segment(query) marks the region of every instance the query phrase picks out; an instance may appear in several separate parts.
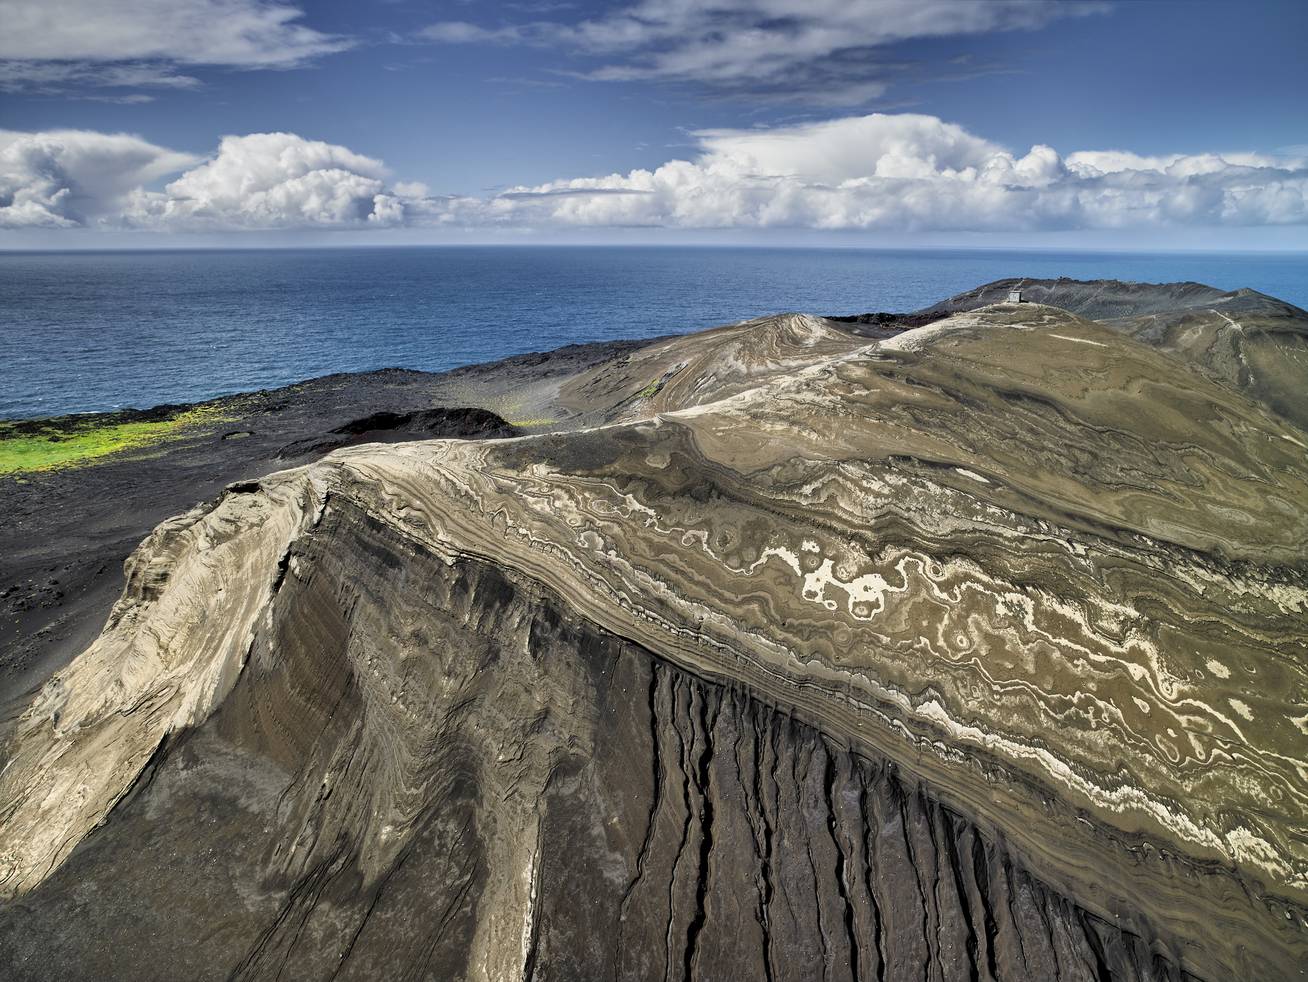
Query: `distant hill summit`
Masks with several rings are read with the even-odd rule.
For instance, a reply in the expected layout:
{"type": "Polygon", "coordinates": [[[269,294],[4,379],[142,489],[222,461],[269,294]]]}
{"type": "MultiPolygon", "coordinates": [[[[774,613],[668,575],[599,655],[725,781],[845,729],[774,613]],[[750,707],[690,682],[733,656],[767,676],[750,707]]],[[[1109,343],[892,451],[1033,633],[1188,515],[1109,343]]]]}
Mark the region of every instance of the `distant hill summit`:
{"type": "Polygon", "coordinates": [[[1218,303],[1230,295],[1216,288],[1193,282],[1157,284],[1126,282],[1115,280],[1097,280],[1005,278],[950,297],[914,313],[921,315],[941,316],[968,311],[1006,300],[1010,290],[1020,290],[1025,300],[1059,307],[1087,319],[1096,320],[1143,315],[1198,305],[1218,303]]]}
{"type": "Polygon", "coordinates": [[[1020,290],[1023,300],[1058,307],[1086,319],[1098,321],[1154,347],[1183,359],[1217,382],[1233,386],[1287,420],[1308,429],[1308,312],[1294,305],[1250,289],[1226,291],[1194,282],[1156,284],[1101,280],[1007,278],[995,281],[949,298],[908,316],[918,319],[934,319],[1006,301],[1011,290],[1020,290]]]}

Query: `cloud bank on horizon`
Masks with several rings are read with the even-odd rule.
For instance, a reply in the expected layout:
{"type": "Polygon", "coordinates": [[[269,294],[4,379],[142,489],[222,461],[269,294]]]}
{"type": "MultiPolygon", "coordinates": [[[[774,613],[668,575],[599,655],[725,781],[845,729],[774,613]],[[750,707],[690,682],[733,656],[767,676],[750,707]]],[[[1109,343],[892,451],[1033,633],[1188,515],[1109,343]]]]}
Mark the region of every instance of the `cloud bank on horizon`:
{"type": "Polygon", "coordinates": [[[429,227],[500,228],[612,228],[1014,231],[1192,226],[1308,225],[1308,159],[1233,152],[1145,157],[1121,150],[1085,150],[1064,155],[1039,144],[1021,155],[933,116],[907,113],[864,115],[775,128],[706,130],[694,134],[699,152],[652,169],[556,180],[483,197],[433,195],[422,184],[393,181],[383,162],[344,147],[279,132],[225,137],[207,160],[161,147],[135,136],[71,130],[30,133],[0,130],[0,228],[146,229],[167,231],[429,227]]]}

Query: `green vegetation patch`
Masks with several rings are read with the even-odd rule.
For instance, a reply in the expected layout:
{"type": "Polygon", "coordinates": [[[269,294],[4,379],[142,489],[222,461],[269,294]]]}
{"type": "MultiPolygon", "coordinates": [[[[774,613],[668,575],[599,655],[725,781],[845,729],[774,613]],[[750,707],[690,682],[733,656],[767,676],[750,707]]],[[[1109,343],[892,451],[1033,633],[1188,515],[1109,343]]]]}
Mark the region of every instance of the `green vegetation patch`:
{"type": "Polygon", "coordinates": [[[665,387],[671,379],[686,367],[686,363],[682,362],[669,369],[660,377],[653,380],[643,389],[637,393],[636,398],[641,399],[651,399],[665,387]]]}
{"type": "Polygon", "coordinates": [[[554,417],[529,417],[525,418],[506,419],[505,421],[513,426],[526,429],[543,427],[553,425],[559,421],[554,417]]]}
{"type": "Polygon", "coordinates": [[[666,376],[655,380],[637,394],[639,398],[647,399],[651,398],[661,390],[666,381],[666,376]]]}
{"type": "Polygon", "coordinates": [[[40,420],[0,421],[0,475],[12,475],[87,465],[114,454],[151,447],[168,440],[175,439],[199,427],[226,421],[222,406],[205,405],[185,410],[114,413],[40,420]]]}

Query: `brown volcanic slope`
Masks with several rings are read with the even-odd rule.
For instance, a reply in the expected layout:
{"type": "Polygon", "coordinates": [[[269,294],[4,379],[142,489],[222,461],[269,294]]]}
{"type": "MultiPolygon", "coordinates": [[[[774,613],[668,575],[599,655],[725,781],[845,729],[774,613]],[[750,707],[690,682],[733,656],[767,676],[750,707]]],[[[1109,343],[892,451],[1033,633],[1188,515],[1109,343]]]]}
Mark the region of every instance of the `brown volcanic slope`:
{"type": "Polygon", "coordinates": [[[1203,351],[1136,331],[1041,304],[995,304],[878,341],[832,321],[792,314],[651,344],[541,385],[535,397],[579,429],[514,439],[361,445],[245,485],[158,528],[130,560],[128,586],[99,639],[45,685],[13,729],[0,782],[0,960],[15,978],[1054,979],[1298,978],[1308,962],[1308,433],[1241,379],[1217,372],[1203,351]]]}
{"type": "Polygon", "coordinates": [[[918,316],[937,317],[1005,300],[1010,289],[1020,289],[1025,299],[1056,306],[1106,324],[1179,357],[1215,380],[1240,387],[1246,394],[1303,427],[1308,427],[1308,400],[1303,395],[1308,373],[1308,313],[1292,305],[1249,289],[1222,291],[1198,283],[1148,284],[1099,281],[1007,279],[988,284],[925,309],[918,316]]]}

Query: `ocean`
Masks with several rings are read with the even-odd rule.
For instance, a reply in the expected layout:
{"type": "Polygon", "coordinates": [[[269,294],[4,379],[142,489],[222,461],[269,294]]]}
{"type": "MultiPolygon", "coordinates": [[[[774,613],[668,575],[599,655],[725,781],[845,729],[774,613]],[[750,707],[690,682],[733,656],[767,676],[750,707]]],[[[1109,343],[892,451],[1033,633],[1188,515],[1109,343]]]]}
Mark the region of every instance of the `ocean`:
{"type": "Polygon", "coordinates": [[[986,282],[1007,276],[1101,278],[1159,282],[1190,279],[1223,288],[1249,287],[1308,307],[1308,255],[1217,255],[654,247],[416,247],[396,248],[30,253],[0,253],[0,419],[199,401],[219,395],[281,385],[324,374],[395,366],[436,371],[570,343],[684,332],[769,313],[795,310],[821,314],[911,310],[986,282]]]}

